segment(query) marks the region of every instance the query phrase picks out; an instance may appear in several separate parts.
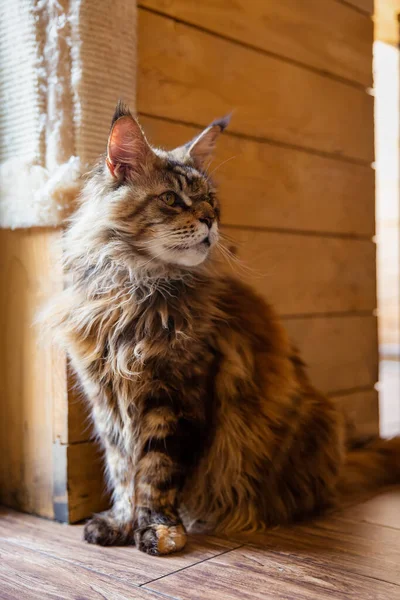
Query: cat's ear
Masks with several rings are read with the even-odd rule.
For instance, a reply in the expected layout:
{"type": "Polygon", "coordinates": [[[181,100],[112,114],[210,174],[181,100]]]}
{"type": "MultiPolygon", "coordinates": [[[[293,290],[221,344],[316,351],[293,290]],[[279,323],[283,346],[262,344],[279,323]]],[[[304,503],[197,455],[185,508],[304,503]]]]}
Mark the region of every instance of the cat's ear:
{"type": "Polygon", "coordinates": [[[228,125],[230,121],[231,115],[226,116],[216,120],[208,127],[204,130],[193,140],[186,145],[189,155],[192,159],[197,167],[203,169],[208,161],[211,159],[215,149],[217,139],[228,125]]]}
{"type": "Polygon", "coordinates": [[[121,109],[119,104],[114,118],[108,141],[106,163],[109,170],[114,177],[119,177],[124,176],[128,173],[138,173],[144,170],[155,160],[156,156],[149,145],[139,124],[127,110],[124,114],[120,115],[121,109]]]}

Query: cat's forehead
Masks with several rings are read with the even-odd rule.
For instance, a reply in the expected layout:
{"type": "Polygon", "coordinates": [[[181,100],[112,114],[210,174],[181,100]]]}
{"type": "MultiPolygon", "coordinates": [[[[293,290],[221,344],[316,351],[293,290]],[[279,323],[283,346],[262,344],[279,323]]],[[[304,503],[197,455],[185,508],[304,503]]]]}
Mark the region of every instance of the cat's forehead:
{"type": "Polygon", "coordinates": [[[156,150],[158,156],[163,159],[160,169],[163,180],[173,180],[177,185],[178,189],[195,191],[207,191],[211,188],[211,183],[205,175],[205,174],[196,169],[191,159],[183,149],[179,148],[172,151],[156,150]]]}
{"type": "Polygon", "coordinates": [[[174,160],[168,160],[165,167],[167,171],[171,175],[176,179],[180,188],[182,189],[186,188],[195,190],[208,187],[206,178],[192,166],[178,162],[174,160]]]}
{"type": "Polygon", "coordinates": [[[193,178],[201,177],[201,173],[195,169],[192,161],[185,147],[181,147],[168,151],[163,149],[153,148],[154,152],[161,158],[164,168],[168,170],[176,170],[176,172],[187,176],[193,178]]]}

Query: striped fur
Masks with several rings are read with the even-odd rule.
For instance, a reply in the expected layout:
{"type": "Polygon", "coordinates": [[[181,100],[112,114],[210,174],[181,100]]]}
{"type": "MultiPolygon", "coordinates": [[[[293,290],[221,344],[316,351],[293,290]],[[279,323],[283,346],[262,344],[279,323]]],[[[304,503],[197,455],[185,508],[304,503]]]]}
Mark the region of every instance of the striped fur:
{"type": "MultiPolygon", "coordinates": [[[[165,554],[184,548],[187,529],[224,532],[259,529],[309,515],[332,504],[341,484],[349,479],[348,462],[354,483],[367,462],[371,467],[378,452],[374,448],[346,456],[343,424],[333,404],[310,385],[302,362],[271,308],[246,285],[223,273],[216,258],[218,247],[219,202],[205,165],[225,122],[216,122],[191,143],[170,152],[150,148],[138,125],[123,106],[119,106],[112,126],[106,161],[101,161],[87,181],[79,207],[65,235],[65,268],[70,280],[66,291],[53,302],[48,318],[64,344],[90,404],[96,429],[105,450],[108,478],[115,498],[112,510],[94,517],[85,527],[86,541],[102,544],[136,543],[139,549],[152,554],[165,554]]],[[[399,478],[399,443],[395,440],[384,452],[380,446],[380,483],[399,478]]],[[[355,489],[366,487],[362,476],[355,489]]]]}

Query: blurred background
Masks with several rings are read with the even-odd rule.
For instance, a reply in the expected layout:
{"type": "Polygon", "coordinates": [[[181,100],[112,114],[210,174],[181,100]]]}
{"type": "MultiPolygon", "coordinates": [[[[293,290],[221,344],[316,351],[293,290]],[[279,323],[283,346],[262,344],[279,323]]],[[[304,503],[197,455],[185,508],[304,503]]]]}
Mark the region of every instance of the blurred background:
{"type": "Polygon", "coordinates": [[[58,262],[58,246],[65,218],[72,210],[81,184],[80,176],[104,150],[114,106],[121,96],[136,112],[152,144],[171,147],[187,141],[216,117],[234,111],[230,127],[222,137],[212,169],[220,188],[224,227],[240,263],[228,266],[271,301],[306,360],[314,385],[334,400],[351,424],[354,436],[400,433],[399,230],[399,0],[331,0],[145,0],[59,1],[1,0],[0,15],[0,503],[61,521],[76,522],[107,505],[100,452],[93,439],[84,406],[65,356],[45,337],[41,342],[33,321],[40,306],[66,284],[58,262]]]}
{"type": "Polygon", "coordinates": [[[399,112],[400,108],[399,87],[399,23],[400,3],[388,0],[375,0],[374,83],[375,107],[375,143],[376,207],[377,278],[380,367],[378,389],[380,393],[380,420],[382,433],[389,436],[400,432],[400,256],[399,147],[399,112]]]}

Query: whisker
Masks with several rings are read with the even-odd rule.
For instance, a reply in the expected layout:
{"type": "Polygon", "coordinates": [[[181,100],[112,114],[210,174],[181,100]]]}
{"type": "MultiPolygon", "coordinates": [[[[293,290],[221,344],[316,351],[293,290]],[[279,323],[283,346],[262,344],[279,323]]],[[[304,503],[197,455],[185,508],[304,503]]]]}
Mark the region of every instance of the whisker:
{"type": "Polygon", "coordinates": [[[242,245],[243,243],[243,242],[227,234],[223,231],[219,230],[219,233],[220,237],[229,242],[236,245],[242,245]]]}
{"type": "Polygon", "coordinates": [[[233,265],[241,270],[244,275],[260,278],[266,277],[266,274],[260,272],[255,269],[248,266],[225,246],[218,242],[217,247],[218,249],[231,267],[233,270],[233,265]]]}
{"type": "Polygon", "coordinates": [[[236,155],[235,155],[223,161],[213,169],[213,171],[207,176],[210,177],[222,166],[233,159],[237,157],[236,155]]]}
{"type": "Polygon", "coordinates": [[[213,158],[210,158],[204,170],[204,171],[206,175],[207,176],[208,176],[208,172],[211,165],[213,161],[213,158]]]}

